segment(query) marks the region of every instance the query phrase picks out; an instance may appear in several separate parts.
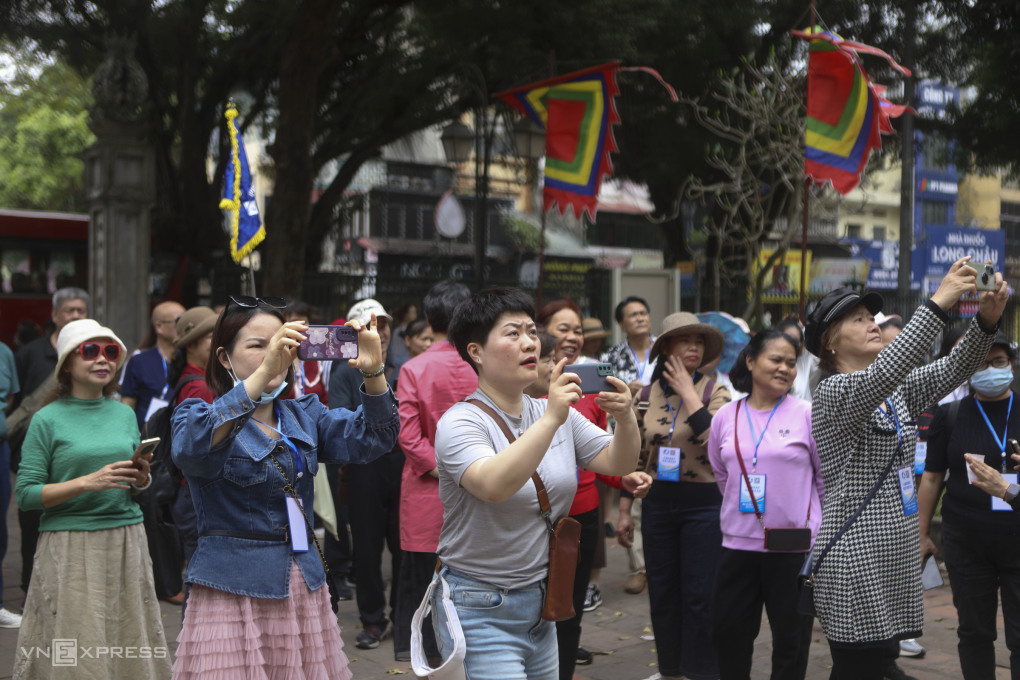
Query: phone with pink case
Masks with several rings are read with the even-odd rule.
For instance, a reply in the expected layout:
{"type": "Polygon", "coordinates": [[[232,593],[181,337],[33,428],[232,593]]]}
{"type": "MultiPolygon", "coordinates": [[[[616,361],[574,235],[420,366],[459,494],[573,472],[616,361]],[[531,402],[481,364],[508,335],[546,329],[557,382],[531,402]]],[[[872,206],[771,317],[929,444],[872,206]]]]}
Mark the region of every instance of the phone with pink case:
{"type": "Polygon", "coordinates": [[[358,358],[358,332],[350,326],[325,326],[311,325],[306,332],[307,340],[299,344],[297,351],[298,358],[304,361],[338,361],[358,358]]]}

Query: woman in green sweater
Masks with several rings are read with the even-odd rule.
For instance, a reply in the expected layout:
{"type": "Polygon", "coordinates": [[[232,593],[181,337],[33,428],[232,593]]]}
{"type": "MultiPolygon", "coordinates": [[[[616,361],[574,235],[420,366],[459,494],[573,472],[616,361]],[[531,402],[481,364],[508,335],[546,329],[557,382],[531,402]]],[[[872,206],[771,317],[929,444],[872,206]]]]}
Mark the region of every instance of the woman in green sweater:
{"type": "Polygon", "coordinates": [[[16,483],[16,497],[20,509],[43,509],[38,547],[19,636],[13,678],[112,677],[169,678],[171,663],[153,585],[153,574],[139,507],[129,496],[150,484],[147,460],[134,454],[140,441],[134,411],[109,397],[116,389],[116,374],[126,358],[126,348],[114,333],[89,318],[68,323],[57,336],[57,387],[49,403],[34,416],[23,445],[22,459],[16,483]]]}

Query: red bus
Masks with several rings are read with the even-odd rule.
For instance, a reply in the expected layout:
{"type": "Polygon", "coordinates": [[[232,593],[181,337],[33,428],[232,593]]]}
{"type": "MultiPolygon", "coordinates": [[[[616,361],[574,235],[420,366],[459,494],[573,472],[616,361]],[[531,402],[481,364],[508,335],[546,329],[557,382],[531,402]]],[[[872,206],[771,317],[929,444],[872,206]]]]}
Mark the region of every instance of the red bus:
{"type": "Polygon", "coordinates": [[[41,333],[50,317],[52,294],[62,287],[73,286],[88,289],[88,253],[89,215],[62,213],[9,210],[0,210],[0,340],[16,351],[18,347],[15,339],[19,326],[23,321],[36,324],[41,333]]]}

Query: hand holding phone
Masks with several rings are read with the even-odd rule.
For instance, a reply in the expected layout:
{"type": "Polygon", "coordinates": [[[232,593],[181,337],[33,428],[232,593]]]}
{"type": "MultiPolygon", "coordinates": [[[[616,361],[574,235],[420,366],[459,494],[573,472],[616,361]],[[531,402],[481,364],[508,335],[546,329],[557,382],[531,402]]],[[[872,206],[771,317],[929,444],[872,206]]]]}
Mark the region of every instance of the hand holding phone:
{"type": "Polygon", "coordinates": [[[132,458],[133,459],[143,459],[147,461],[151,459],[158,444],[162,440],[158,437],[142,440],[132,458]]]}
{"type": "Polygon", "coordinates": [[[977,270],[976,285],[978,291],[992,291],[996,290],[996,283],[995,270],[992,264],[984,263],[986,264],[976,264],[974,265],[977,270]]]}

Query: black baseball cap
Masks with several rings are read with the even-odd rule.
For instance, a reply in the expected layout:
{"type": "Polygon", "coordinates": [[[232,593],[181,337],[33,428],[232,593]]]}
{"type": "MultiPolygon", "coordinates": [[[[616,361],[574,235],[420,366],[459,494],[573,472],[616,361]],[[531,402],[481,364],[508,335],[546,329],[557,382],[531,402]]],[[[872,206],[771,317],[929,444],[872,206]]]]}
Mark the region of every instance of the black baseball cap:
{"type": "Polygon", "coordinates": [[[860,293],[849,287],[841,287],[830,292],[823,297],[807,317],[805,336],[805,346],[808,351],[817,356],[821,353],[821,340],[823,335],[828,328],[859,304],[864,304],[871,314],[879,313],[883,305],[883,299],[880,294],[873,292],[860,293]]]}

